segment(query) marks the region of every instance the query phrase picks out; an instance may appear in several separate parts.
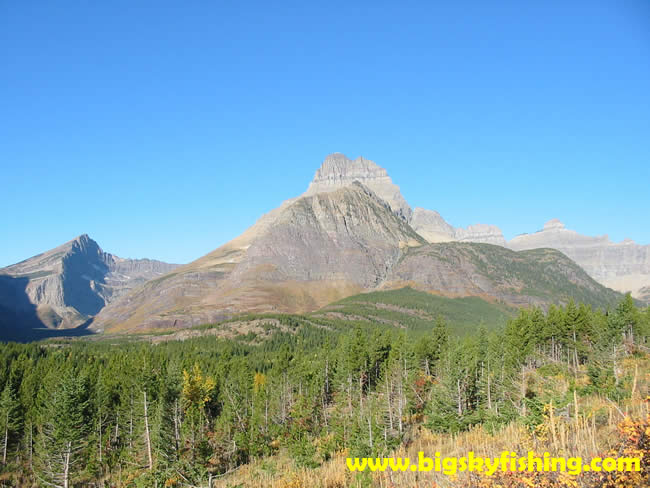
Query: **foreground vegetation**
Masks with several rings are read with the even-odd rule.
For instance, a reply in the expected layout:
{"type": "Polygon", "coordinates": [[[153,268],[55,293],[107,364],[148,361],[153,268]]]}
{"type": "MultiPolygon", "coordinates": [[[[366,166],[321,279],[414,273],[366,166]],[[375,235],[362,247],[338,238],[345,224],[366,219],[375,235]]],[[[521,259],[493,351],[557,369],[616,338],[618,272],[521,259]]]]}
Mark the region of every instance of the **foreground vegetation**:
{"type": "Polygon", "coordinates": [[[648,480],[647,405],[643,400],[648,392],[650,311],[638,309],[628,295],[615,309],[603,311],[572,303],[560,308],[523,310],[503,328],[490,330],[478,324],[474,334],[456,335],[441,316],[433,317],[425,331],[418,319],[417,330],[364,320],[336,322],[336,318],[276,316],[244,335],[226,338],[209,334],[160,342],[70,341],[0,345],[0,410],[1,486],[225,486],[332,487],[357,486],[447,486],[643,486],[648,480]],[[524,453],[530,449],[588,457],[613,450],[643,454],[643,472],[604,479],[583,475],[576,480],[560,476],[475,478],[416,477],[415,473],[353,475],[345,470],[344,456],[416,456],[417,450],[463,456],[469,450],[493,456],[506,449],[524,453]]]}

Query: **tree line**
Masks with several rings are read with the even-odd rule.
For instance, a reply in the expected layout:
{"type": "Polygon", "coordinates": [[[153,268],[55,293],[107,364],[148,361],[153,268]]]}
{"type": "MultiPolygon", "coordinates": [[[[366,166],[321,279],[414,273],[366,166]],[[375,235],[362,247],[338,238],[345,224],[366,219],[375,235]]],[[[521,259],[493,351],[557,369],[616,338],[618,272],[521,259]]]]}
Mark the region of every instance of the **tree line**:
{"type": "MultiPolygon", "coordinates": [[[[134,340],[68,341],[0,345],[0,447],[2,451],[2,483],[19,486],[35,483],[41,486],[201,486],[249,461],[286,449],[298,466],[315,467],[345,448],[353,456],[386,455],[413,435],[413,427],[422,424],[437,432],[457,432],[481,423],[491,430],[517,419],[532,428],[542,420],[544,401],[528,387],[528,373],[535,368],[557,368],[568,373],[587,368],[590,384],[573,388],[581,395],[595,390],[616,402],[627,394],[618,364],[625,355],[645,350],[650,332],[650,311],[637,308],[629,295],[612,310],[604,311],[571,302],[561,307],[524,309],[500,331],[478,326],[474,333],[458,338],[440,317],[424,333],[365,323],[331,329],[293,317],[284,317],[291,331],[277,331],[263,341],[252,333],[230,341],[209,336],[157,344],[134,340]]],[[[552,392],[559,406],[569,393],[552,392]]]]}

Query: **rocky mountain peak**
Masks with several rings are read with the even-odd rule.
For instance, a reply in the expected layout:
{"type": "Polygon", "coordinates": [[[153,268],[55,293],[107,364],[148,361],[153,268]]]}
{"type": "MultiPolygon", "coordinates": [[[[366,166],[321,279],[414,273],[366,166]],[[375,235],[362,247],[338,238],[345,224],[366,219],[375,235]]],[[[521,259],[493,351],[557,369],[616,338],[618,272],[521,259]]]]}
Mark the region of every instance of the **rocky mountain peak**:
{"type": "Polygon", "coordinates": [[[420,208],[416,208],[410,223],[414,230],[417,232],[431,243],[456,241],[467,242],[487,243],[496,245],[505,246],[506,242],[501,231],[498,227],[492,225],[480,224],[471,225],[466,228],[455,228],[446,222],[442,216],[437,212],[420,208]]]}
{"type": "Polygon", "coordinates": [[[441,215],[437,211],[424,209],[418,206],[414,211],[410,223],[413,229],[426,239],[430,243],[439,242],[447,242],[455,240],[455,231],[454,227],[447,223],[441,215]]]}
{"type": "Polygon", "coordinates": [[[561,230],[565,229],[565,225],[558,219],[551,219],[545,223],[543,229],[544,231],[555,230],[561,230]]]}
{"type": "Polygon", "coordinates": [[[325,158],[320,168],[316,172],[314,178],[303,196],[308,196],[320,193],[330,192],[348,186],[357,181],[366,186],[389,205],[392,211],[405,221],[410,221],[412,210],[401,194],[398,186],[393,183],[386,170],[370,160],[362,157],[352,160],[340,153],[332,153],[325,158]]]}
{"type": "Polygon", "coordinates": [[[334,153],[327,156],[320,167],[316,172],[314,179],[312,183],[317,183],[325,181],[342,181],[348,184],[355,180],[363,181],[370,178],[383,178],[388,177],[386,170],[380,167],[372,161],[359,156],[356,160],[351,160],[341,153],[334,153]]]}
{"type": "Polygon", "coordinates": [[[123,259],[104,252],[95,240],[83,234],[55,248],[5,268],[0,268],[0,312],[0,322],[3,314],[9,313],[12,321],[24,323],[28,327],[68,328],[77,326],[96,314],[110,301],[124,294],[132,288],[172,270],[176,265],[150,260],[123,259]]]}
{"type": "Polygon", "coordinates": [[[97,242],[95,241],[86,234],[82,234],[69,242],[70,248],[70,252],[87,254],[95,256],[95,255],[100,256],[104,254],[97,242]]]}

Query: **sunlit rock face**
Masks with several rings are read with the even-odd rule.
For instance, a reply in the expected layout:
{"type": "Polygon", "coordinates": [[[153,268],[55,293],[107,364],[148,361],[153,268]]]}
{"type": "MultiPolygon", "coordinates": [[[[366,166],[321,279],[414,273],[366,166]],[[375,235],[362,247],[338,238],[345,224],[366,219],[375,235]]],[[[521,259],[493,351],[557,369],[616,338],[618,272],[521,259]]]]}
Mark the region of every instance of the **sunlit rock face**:
{"type": "Polygon", "coordinates": [[[406,221],[410,220],[413,211],[400,193],[400,188],[393,183],[386,170],[368,159],[361,157],[351,160],[341,153],[334,153],[326,157],[303,196],[313,195],[319,193],[330,192],[351,185],[354,181],[358,181],[370,189],[390,206],[392,211],[406,221]]]}
{"type": "Polygon", "coordinates": [[[556,218],[547,222],[540,231],[530,234],[519,235],[508,242],[508,247],[514,250],[522,250],[540,248],[552,248],[561,251],[573,260],[595,279],[606,286],[622,292],[630,292],[637,298],[647,300],[647,288],[650,287],[650,245],[640,245],[629,239],[617,243],[610,241],[607,235],[593,237],[582,235],[572,230],[566,229],[565,225],[556,218]]]}

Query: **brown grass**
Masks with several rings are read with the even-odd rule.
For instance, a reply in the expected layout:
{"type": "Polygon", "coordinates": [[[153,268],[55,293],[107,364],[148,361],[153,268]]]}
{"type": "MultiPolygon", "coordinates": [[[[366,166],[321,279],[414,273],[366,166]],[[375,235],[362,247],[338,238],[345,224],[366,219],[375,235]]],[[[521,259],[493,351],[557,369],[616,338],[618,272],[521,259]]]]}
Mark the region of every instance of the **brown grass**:
{"type": "MultiPolygon", "coordinates": [[[[490,433],[481,425],[459,434],[436,434],[421,426],[416,429],[413,442],[391,453],[389,457],[406,457],[415,460],[421,450],[426,456],[434,457],[436,452],[448,457],[461,457],[472,451],[478,456],[497,457],[504,451],[514,451],[519,455],[525,455],[529,450],[541,454],[548,452],[553,456],[579,456],[585,459],[601,456],[619,444],[621,437],[618,427],[621,422],[642,421],[648,417],[649,411],[646,399],[650,377],[650,360],[646,358],[641,360],[626,359],[621,366],[627,374],[637,372],[637,382],[634,393],[629,399],[618,405],[599,395],[578,398],[577,417],[573,402],[569,410],[569,415],[558,415],[557,408],[547,407],[544,422],[532,431],[517,423],[511,423],[496,433],[490,433]]],[[[349,472],[345,464],[346,452],[341,452],[318,468],[313,470],[297,468],[285,451],[273,457],[255,461],[217,480],[214,486],[221,488],[319,488],[368,487],[358,476],[349,472]]],[[[476,479],[470,480],[467,474],[459,473],[458,478],[452,478],[440,473],[415,473],[410,471],[395,473],[387,472],[372,474],[371,486],[382,488],[442,488],[478,486],[476,479]]],[[[569,387],[566,378],[555,377],[549,380],[558,391],[569,387]]],[[[540,382],[537,387],[544,388],[552,385],[540,382]]],[[[578,477],[575,487],[582,486],[578,477]]],[[[584,378],[578,378],[578,382],[585,382],[584,378]]]]}

